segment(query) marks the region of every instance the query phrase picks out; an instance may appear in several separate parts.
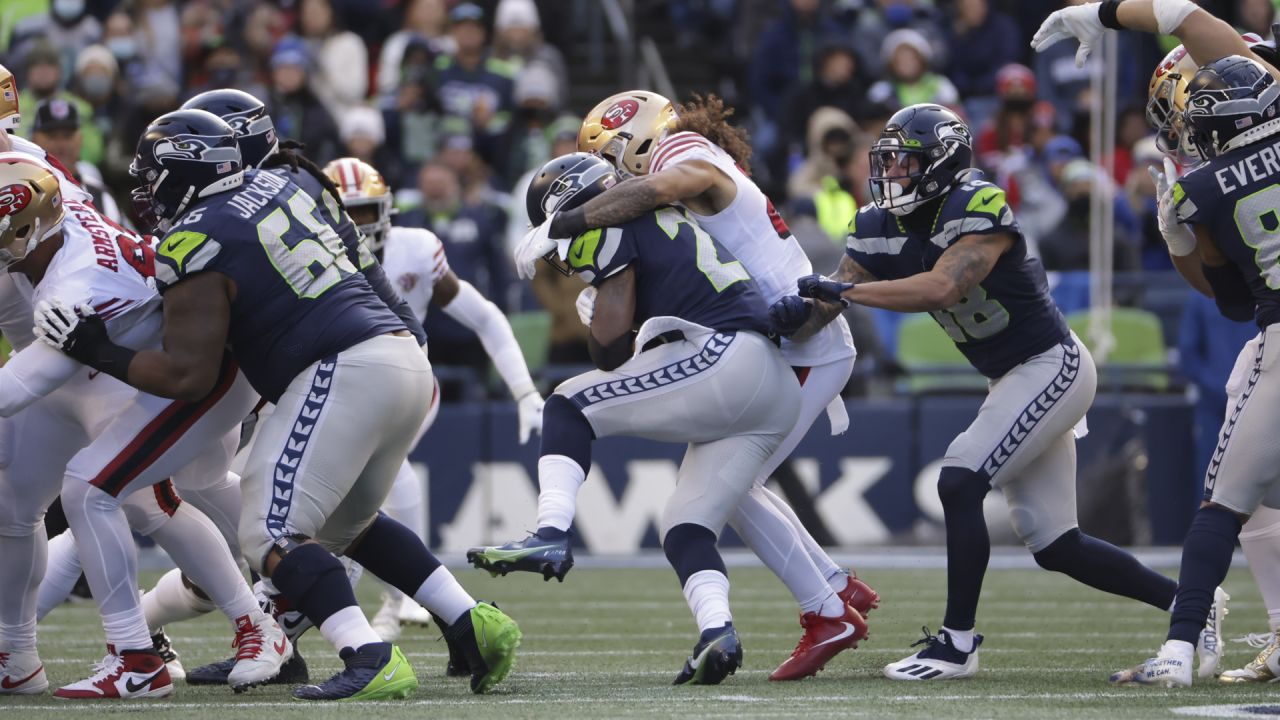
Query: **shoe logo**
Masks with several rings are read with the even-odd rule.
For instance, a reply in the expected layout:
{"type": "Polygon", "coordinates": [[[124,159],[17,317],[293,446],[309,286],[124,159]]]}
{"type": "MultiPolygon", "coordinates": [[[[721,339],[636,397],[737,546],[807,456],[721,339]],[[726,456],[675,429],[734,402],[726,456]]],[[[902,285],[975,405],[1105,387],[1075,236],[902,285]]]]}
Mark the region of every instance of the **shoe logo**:
{"type": "Polygon", "coordinates": [[[300,613],[286,613],[279,616],[278,621],[285,629],[292,631],[306,621],[306,617],[300,613]]]}
{"type": "Polygon", "coordinates": [[[286,652],[287,646],[287,639],[283,636],[274,646],[276,653],[282,655],[286,652]]]}
{"type": "Polygon", "coordinates": [[[397,659],[395,664],[390,670],[383,674],[384,681],[390,682],[400,666],[402,662],[401,660],[397,659]]]}
{"type": "Polygon", "coordinates": [[[154,681],[159,675],[166,670],[163,666],[159,671],[139,682],[135,683],[133,678],[127,679],[125,685],[127,691],[133,693],[142,689],[154,681]]]}
{"type": "Polygon", "coordinates": [[[841,622],[845,629],[840,634],[818,644],[814,647],[820,647],[824,645],[839,641],[845,638],[849,637],[855,633],[855,629],[853,625],[847,622],[841,622]]]}
{"type": "Polygon", "coordinates": [[[0,680],[0,689],[9,690],[17,688],[31,680],[43,670],[43,665],[40,665],[35,671],[26,677],[16,681],[16,682],[7,676],[0,680]]]}

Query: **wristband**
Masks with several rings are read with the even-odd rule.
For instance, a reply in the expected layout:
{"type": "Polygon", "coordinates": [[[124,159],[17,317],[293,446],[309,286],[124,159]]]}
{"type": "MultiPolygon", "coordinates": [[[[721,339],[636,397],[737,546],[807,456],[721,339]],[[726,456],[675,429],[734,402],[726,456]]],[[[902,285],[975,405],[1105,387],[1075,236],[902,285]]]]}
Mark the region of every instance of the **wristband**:
{"type": "Polygon", "coordinates": [[[74,348],[67,354],[79,362],[128,384],[128,368],[137,352],[110,342],[106,342],[83,348],[74,348]]]}
{"type": "Polygon", "coordinates": [[[1124,30],[1125,28],[1119,23],[1117,13],[1122,0],[1104,0],[1099,4],[1098,14],[1102,25],[1107,28],[1115,30],[1124,30]]]}

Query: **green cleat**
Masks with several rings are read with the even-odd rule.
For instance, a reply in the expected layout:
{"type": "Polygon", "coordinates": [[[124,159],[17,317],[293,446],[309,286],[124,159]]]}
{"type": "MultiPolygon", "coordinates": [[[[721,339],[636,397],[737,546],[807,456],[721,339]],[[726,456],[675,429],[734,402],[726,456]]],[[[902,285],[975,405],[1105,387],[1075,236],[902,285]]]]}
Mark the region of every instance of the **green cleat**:
{"type": "Polygon", "coordinates": [[[483,695],[507,677],[514,663],[516,649],[521,642],[522,634],[515,621],[492,605],[485,603],[479,603],[445,630],[446,638],[460,650],[465,657],[471,673],[471,688],[474,693],[483,695]]]}
{"type": "Polygon", "coordinates": [[[492,576],[504,575],[512,571],[522,571],[540,573],[547,582],[553,577],[562,582],[565,576],[574,564],[570,536],[566,534],[562,537],[551,539],[544,539],[535,534],[522,540],[509,542],[499,546],[477,547],[467,551],[466,558],[475,568],[489,571],[492,576]]]}
{"type": "Polygon", "coordinates": [[[345,665],[345,669],[318,685],[305,685],[294,689],[293,696],[298,699],[309,700],[379,700],[402,699],[409,697],[418,686],[418,681],[411,666],[399,648],[388,643],[370,643],[356,650],[345,648],[340,655],[345,665]]]}

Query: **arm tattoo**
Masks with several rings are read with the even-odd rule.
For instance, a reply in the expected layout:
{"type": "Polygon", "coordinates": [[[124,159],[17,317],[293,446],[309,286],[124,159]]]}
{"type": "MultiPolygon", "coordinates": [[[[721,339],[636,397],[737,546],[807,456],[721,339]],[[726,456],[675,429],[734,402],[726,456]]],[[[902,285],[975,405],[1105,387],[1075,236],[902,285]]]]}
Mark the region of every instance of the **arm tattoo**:
{"type": "MultiPolygon", "coordinates": [[[[790,338],[795,341],[803,341],[831,322],[844,311],[844,307],[839,303],[829,303],[819,300],[813,300],[814,311],[810,316],[809,320],[795,333],[790,338]]],[[[863,283],[875,281],[876,277],[863,268],[846,253],[842,258],[837,269],[830,277],[834,280],[841,282],[863,283]]]]}
{"type": "Polygon", "coordinates": [[[856,262],[847,253],[842,257],[836,272],[831,275],[831,279],[841,282],[863,283],[875,281],[877,278],[856,262]]]}
{"type": "Polygon", "coordinates": [[[616,226],[634,219],[659,206],[660,200],[656,191],[644,178],[635,178],[626,181],[593,198],[579,208],[558,214],[549,231],[552,238],[574,237],[589,229],[616,226]]]}
{"type": "Polygon", "coordinates": [[[992,256],[987,246],[988,242],[984,240],[978,243],[958,243],[947,250],[940,258],[934,269],[950,278],[962,295],[966,294],[989,274],[999,256],[992,256]]]}

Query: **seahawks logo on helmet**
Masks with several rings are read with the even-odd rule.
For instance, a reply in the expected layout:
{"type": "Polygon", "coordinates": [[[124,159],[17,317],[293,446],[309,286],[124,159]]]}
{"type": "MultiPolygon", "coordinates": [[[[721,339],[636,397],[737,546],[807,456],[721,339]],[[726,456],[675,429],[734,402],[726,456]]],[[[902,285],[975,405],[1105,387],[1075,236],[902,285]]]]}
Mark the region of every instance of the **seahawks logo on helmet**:
{"type": "Polygon", "coordinates": [[[939,140],[945,142],[953,139],[967,146],[972,146],[972,141],[971,132],[967,126],[958,122],[946,121],[938,124],[935,128],[936,135],[939,140]]]}
{"type": "Polygon", "coordinates": [[[587,161],[582,161],[552,181],[542,199],[541,206],[546,216],[554,213],[581,190],[604,178],[606,189],[616,183],[616,177],[609,166],[587,161]]]}

